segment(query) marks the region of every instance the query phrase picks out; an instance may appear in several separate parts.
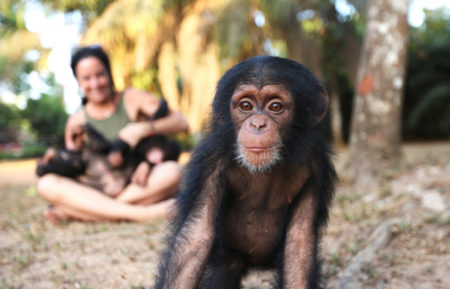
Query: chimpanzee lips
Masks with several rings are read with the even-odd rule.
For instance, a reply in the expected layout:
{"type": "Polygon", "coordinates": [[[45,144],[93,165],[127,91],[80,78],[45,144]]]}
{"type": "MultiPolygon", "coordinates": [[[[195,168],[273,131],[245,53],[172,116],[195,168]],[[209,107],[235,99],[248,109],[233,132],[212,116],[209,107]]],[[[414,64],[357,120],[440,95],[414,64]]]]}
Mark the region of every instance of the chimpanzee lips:
{"type": "Polygon", "coordinates": [[[246,147],[246,150],[254,153],[259,153],[269,150],[273,149],[269,147],[270,148],[264,147],[246,147]]]}

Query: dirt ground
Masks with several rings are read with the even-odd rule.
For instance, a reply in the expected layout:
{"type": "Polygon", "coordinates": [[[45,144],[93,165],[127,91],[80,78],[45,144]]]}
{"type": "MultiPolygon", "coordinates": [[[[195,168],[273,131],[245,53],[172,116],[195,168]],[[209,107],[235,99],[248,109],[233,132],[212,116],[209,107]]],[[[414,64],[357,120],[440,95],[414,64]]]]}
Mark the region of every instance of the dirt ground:
{"type": "MultiPolygon", "coordinates": [[[[354,277],[361,288],[424,289],[440,289],[449,288],[450,280],[450,143],[408,144],[404,149],[404,163],[401,169],[392,173],[392,178],[369,192],[361,191],[351,185],[342,177],[333,204],[329,224],[322,241],[323,274],[329,288],[339,288],[338,283],[341,274],[359,252],[368,246],[370,235],[381,224],[390,219],[400,220],[392,230],[393,235],[387,244],[373,255],[370,261],[365,263],[360,274],[354,277]]],[[[34,172],[35,160],[0,163],[0,289],[9,288],[82,288],[86,289],[101,288],[153,288],[156,264],[163,245],[163,239],[167,223],[163,220],[150,224],[139,224],[126,222],[114,223],[87,223],[72,221],[53,226],[45,220],[42,214],[47,205],[36,193],[34,172]]],[[[270,288],[271,272],[251,273],[244,282],[243,288],[270,288]]],[[[335,163],[341,168],[346,152],[339,153],[335,163]]]]}

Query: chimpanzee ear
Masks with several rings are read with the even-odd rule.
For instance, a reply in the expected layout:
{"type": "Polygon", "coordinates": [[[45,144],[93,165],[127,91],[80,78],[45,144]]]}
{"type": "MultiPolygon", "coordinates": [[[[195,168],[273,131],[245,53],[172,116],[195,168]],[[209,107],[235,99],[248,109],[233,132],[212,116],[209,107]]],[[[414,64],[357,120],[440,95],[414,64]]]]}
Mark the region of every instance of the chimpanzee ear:
{"type": "Polygon", "coordinates": [[[321,96],[321,100],[318,105],[316,111],[315,115],[315,120],[313,126],[317,125],[319,123],[323,120],[326,115],[328,109],[329,101],[329,97],[327,92],[325,88],[322,84],[319,83],[318,90],[318,95],[321,96]]]}

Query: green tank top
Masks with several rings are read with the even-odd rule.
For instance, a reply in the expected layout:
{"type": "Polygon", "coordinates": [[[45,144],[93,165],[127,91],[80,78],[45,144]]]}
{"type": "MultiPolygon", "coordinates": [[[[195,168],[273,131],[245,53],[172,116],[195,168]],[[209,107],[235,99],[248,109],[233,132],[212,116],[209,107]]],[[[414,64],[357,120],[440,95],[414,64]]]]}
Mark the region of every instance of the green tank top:
{"type": "Polygon", "coordinates": [[[91,118],[86,112],[84,108],[85,117],[86,115],[87,123],[93,127],[100,133],[108,140],[112,142],[117,139],[120,129],[127,125],[130,121],[125,108],[123,93],[120,93],[120,100],[116,109],[113,114],[109,117],[105,119],[100,120],[91,118]]]}

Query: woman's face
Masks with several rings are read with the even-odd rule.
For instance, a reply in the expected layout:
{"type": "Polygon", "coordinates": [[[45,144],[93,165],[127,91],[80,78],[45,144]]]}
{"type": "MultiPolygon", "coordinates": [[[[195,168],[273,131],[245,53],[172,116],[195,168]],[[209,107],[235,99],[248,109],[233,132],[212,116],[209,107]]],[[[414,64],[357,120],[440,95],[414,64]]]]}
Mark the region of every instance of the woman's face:
{"type": "Polygon", "coordinates": [[[102,103],[109,100],[112,93],[110,81],[106,68],[103,64],[98,58],[92,56],[90,57],[86,57],[79,61],[75,68],[76,76],[79,85],[88,101],[98,103],[102,103]]]}

